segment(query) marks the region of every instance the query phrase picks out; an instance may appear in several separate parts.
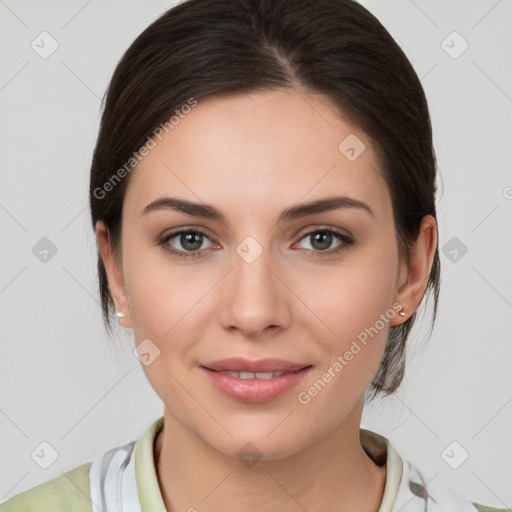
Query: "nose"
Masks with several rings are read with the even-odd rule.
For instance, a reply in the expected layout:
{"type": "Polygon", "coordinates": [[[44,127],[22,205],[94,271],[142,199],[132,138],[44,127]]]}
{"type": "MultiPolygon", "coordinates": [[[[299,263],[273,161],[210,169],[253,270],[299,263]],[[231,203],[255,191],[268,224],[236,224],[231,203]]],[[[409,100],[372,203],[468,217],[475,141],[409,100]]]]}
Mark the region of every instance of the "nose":
{"type": "Polygon", "coordinates": [[[269,251],[264,250],[253,262],[235,253],[233,259],[233,270],[229,273],[222,289],[220,320],[224,328],[229,331],[237,332],[245,338],[260,339],[288,327],[291,319],[290,302],[293,295],[288,289],[269,251]]]}

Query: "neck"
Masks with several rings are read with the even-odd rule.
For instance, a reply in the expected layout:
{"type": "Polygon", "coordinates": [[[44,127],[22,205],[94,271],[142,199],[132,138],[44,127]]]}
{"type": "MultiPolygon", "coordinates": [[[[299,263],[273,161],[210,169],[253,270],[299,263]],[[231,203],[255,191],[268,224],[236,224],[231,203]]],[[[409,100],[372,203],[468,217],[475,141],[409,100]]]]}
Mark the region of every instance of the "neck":
{"type": "Polygon", "coordinates": [[[277,509],[316,512],[332,510],[334,505],[337,511],[377,512],[382,499],[386,478],[386,466],[377,466],[364,451],[359,441],[360,420],[362,409],[362,404],[360,409],[335,430],[306,449],[286,458],[274,460],[260,460],[253,464],[244,465],[238,458],[225,455],[215,450],[173,417],[166,408],[164,414],[164,427],[156,439],[154,448],[156,469],[164,502],[168,512],[182,510],[260,512],[273,511],[277,509]]]}

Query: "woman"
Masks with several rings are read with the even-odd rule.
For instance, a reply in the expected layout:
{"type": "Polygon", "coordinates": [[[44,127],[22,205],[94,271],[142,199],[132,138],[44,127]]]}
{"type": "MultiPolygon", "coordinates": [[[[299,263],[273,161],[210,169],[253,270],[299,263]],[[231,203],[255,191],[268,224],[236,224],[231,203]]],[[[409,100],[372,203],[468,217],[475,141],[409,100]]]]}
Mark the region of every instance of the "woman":
{"type": "Polygon", "coordinates": [[[90,197],[92,224],[97,237],[100,292],[107,330],[114,308],[121,326],[133,330],[137,352],[149,381],[164,403],[164,416],[151,425],[140,440],[113,449],[93,461],[11,499],[0,510],[247,511],[287,510],[338,511],[490,510],[436,483],[427,484],[420,471],[402,458],[385,437],[359,427],[364,404],[379,395],[391,395],[403,381],[405,344],[421,303],[433,292],[436,311],[440,271],[435,203],[436,164],[428,108],[420,82],[405,55],[381,24],[361,6],[350,0],[188,0],[167,11],[137,38],[118,65],[110,84],[91,170],[90,197]]]}

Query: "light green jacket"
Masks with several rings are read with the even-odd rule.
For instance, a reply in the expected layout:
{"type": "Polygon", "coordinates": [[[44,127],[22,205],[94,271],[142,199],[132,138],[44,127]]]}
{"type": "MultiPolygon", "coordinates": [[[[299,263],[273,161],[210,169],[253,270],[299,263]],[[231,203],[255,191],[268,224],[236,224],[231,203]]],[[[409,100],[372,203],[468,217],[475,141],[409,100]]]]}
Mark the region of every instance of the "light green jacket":
{"type": "MultiPolygon", "coordinates": [[[[94,461],[79,466],[58,477],[19,494],[0,505],[0,512],[120,512],[166,512],[159,485],[154,463],[153,447],[155,438],[163,425],[163,416],[150,426],[139,440],[110,450],[94,461]]],[[[512,512],[511,508],[499,509],[485,506],[468,500],[435,480],[425,486],[425,480],[419,471],[407,461],[403,460],[385,437],[366,429],[360,428],[361,443],[367,454],[379,465],[386,463],[387,476],[383,498],[378,512],[512,512]]]]}

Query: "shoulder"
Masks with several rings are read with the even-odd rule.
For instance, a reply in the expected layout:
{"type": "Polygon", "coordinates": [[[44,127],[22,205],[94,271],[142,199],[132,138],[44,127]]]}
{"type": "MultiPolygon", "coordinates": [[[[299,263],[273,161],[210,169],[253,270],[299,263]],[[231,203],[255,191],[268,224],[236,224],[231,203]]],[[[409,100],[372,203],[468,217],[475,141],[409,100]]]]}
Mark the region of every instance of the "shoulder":
{"type": "Polygon", "coordinates": [[[106,510],[135,510],[132,505],[139,503],[139,485],[148,510],[165,510],[159,489],[159,485],[154,468],[153,445],[156,434],[163,425],[164,418],[160,417],[152,423],[140,439],[110,449],[93,460],[64,473],[55,478],[14,496],[6,502],[0,504],[0,512],[92,512],[94,503],[94,510],[101,509],[98,504],[102,503],[106,510]]]}
{"type": "Polygon", "coordinates": [[[90,497],[89,474],[89,469],[92,462],[89,462],[73,469],[55,478],[14,496],[6,502],[0,505],[0,512],[91,512],[92,508],[90,497]]]}
{"type": "Polygon", "coordinates": [[[472,502],[478,512],[512,512],[512,508],[497,508],[491,507],[474,502],[472,502]]]}
{"type": "Polygon", "coordinates": [[[425,510],[429,512],[449,512],[453,511],[462,512],[512,512],[512,508],[498,508],[492,507],[478,503],[459,493],[449,486],[447,482],[436,478],[431,479],[427,482],[419,470],[408,462],[403,460],[403,472],[399,495],[397,501],[404,507],[403,511],[416,510],[425,510]],[[412,508],[407,507],[412,504],[412,508]]]}
{"type": "Polygon", "coordinates": [[[382,502],[378,512],[398,511],[403,512],[512,512],[512,508],[498,508],[485,505],[472,500],[456,491],[437,474],[427,479],[421,470],[407,460],[401,457],[387,438],[368,429],[360,428],[360,435],[361,444],[367,453],[379,466],[385,463],[387,472],[385,488],[382,502]]]}

